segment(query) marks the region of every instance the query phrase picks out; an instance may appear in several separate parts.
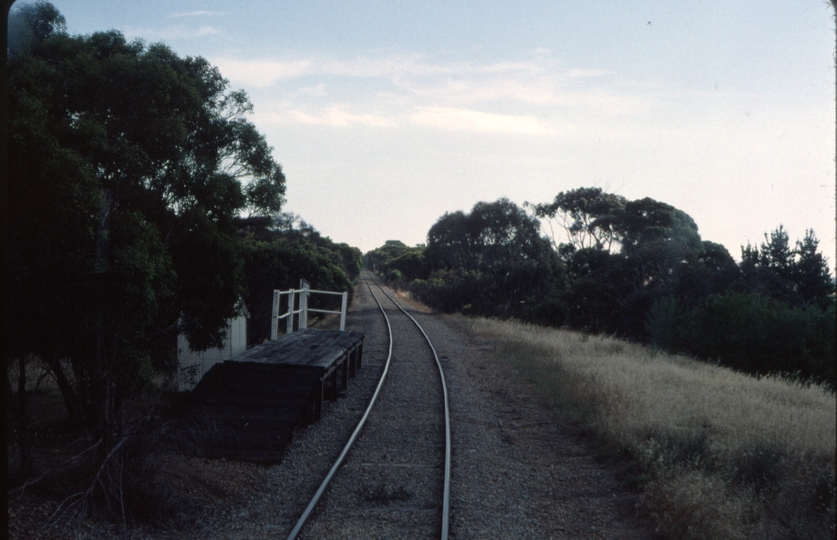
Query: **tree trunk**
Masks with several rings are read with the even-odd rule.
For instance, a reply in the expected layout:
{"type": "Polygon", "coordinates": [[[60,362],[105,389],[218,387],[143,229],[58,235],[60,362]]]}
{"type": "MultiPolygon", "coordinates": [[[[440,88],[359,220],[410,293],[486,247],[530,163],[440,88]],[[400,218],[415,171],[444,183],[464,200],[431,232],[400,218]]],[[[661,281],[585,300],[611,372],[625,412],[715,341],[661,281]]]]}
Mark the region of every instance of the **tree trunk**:
{"type": "Polygon", "coordinates": [[[71,421],[74,425],[80,426],[84,425],[84,419],[79,398],[77,394],[73,389],[59,360],[55,358],[49,365],[49,369],[53,375],[59,387],[69,416],[71,421]]]}
{"type": "Polygon", "coordinates": [[[25,357],[19,357],[18,391],[16,397],[12,390],[11,385],[7,379],[7,387],[10,405],[14,413],[17,425],[17,441],[20,453],[20,472],[23,480],[28,479],[34,475],[34,469],[32,461],[31,448],[31,436],[27,410],[26,381],[26,364],[25,357]]]}

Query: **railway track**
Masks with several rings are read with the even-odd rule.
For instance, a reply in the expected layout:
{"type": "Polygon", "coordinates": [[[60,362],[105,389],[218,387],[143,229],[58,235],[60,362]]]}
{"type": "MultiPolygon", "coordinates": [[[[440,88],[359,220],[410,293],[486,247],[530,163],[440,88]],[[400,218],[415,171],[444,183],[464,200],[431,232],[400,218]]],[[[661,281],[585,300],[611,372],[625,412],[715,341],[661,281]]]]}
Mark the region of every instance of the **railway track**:
{"type": "Polygon", "coordinates": [[[288,536],[289,540],[301,537],[317,538],[326,536],[405,538],[448,538],[450,497],[451,453],[450,419],[448,395],[442,363],[429,337],[419,324],[367,271],[362,278],[386,323],[389,338],[388,353],[376,388],[367,408],[344,447],[288,536]]]}

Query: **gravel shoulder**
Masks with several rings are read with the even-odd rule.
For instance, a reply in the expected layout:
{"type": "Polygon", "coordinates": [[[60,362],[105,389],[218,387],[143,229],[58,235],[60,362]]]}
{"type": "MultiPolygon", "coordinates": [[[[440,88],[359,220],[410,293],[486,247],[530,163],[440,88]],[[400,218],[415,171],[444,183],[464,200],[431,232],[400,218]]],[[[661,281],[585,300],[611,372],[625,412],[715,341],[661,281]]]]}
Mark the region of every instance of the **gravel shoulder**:
{"type": "Polygon", "coordinates": [[[439,353],[449,359],[448,379],[451,386],[451,398],[453,443],[452,516],[451,530],[457,538],[587,538],[628,539],[655,538],[653,531],[636,517],[637,494],[629,491],[619,482],[617,472],[596,461],[593,450],[580,439],[576,429],[536,395],[534,388],[510,365],[497,356],[491,345],[471,339],[444,318],[434,315],[421,315],[418,320],[438,343],[439,353]]]}
{"type": "MultiPolygon", "coordinates": [[[[452,319],[431,313],[413,302],[409,308],[429,334],[442,360],[449,386],[453,444],[450,538],[459,539],[482,538],[657,538],[651,527],[636,516],[637,495],[620,484],[617,472],[598,462],[575,428],[535,395],[534,389],[486,343],[467,336],[452,319]]],[[[363,367],[349,383],[348,391],[336,402],[326,404],[321,421],[295,432],[280,464],[268,466],[167,455],[161,468],[182,509],[164,528],[142,528],[119,531],[112,527],[86,525],[79,528],[75,538],[150,538],[237,539],[284,538],[292,528],[360,418],[381,374],[388,345],[383,320],[363,281],[358,285],[346,327],[366,333],[363,367]]],[[[339,519],[326,519],[316,530],[316,538],[388,538],[387,532],[370,522],[369,534],[359,535],[355,524],[342,527],[339,519]]],[[[363,519],[388,518],[399,513],[399,492],[384,493],[377,512],[366,513],[363,519]]],[[[432,530],[419,526],[412,538],[434,537],[432,530]]],[[[27,512],[24,503],[10,503],[10,512],[27,512]]],[[[336,475],[364,466],[361,459],[336,475]]],[[[339,498],[328,494],[319,506],[329,509],[328,500],[339,498]]],[[[19,538],[51,537],[20,532],[19,538]]],[[[339,483],[352,486],[353,478],[346,476],[339,483]]],[[[355,483],[355,493],[362,495],[364,487],[355,483]]]]}

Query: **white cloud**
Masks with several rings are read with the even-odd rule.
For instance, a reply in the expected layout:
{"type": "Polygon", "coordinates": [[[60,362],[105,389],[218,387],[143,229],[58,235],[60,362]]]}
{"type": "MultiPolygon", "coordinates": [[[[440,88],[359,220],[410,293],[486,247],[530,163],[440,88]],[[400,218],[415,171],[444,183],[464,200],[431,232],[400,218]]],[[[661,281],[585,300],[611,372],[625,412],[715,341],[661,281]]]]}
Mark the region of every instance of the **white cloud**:
{"type": "Polygon", "coordinates": [[[319,126],[336,127],[345,127],[353,125],[358,125],[376,127],[393,127],[395,122],[383,116],[369,113],[357,113],[349,111],[345,106],[339,105],[331,106],[315,111],[293,109],[290,104],[276,109],[272,112],[257,114],[255,120],[261,124],[273,124],[292,123],[319,126]]]}
{"type": "MultiPolygon", "coordinates": [[[[372,57],[362,56],[346,59],[322,57],[271,59],[250,59],[228,56],[212,59],[224,75],[235,84],[258,89],[270,87],[280,81],[286,82],[303,78],[348,78],[360,84],[352,83],[353,91],[363,92],[366,101],[370,96],[402,110],[418,107],[441,107],[481,110],[499,103],[519,105],[536,116],[542,113],[555,114],[554,108],[585,109],[598,114],[632,115],[641,114],[654,104],[653,100],[638,97],[638,93],[612,76],[612,71],[593,69],[561,69],[555,60],[547,56],[533,60],[498,62],[480,65],[460,62],[431,62],[421,54],[372,57]]],[[[328,98],[323,82],[289,91],[282,99],[295,99],[303,96],[328,98]]],[[[335,91],[345,93],[348,86],[328,83],[335,91]]]]}
{"type": "Polygon", "coordinates": [[[215,16],[226,15],[228,12],[212,11],[200,10],[198,11],[186,12],[174,13],[168,16],[171,18],[196,17],[205,16],[215,16]]]}
{"type": "Polygon", "coordinates": [[[323,83],[319,83],[313,86],[300,88],[297,93],[300,95],[305,95],[312,96],[323,97],[327,95],[326,85],[323,83]]]}
{"type": "Polygon", "coordinates": [[[540,119],[530,116],[489,113],[480,111],[447,107],[422,107],[410,118],[415,123],[453,131],[469,131],[485,133],[492,133],[522,135],[546,135],[555,134],[556,130],[540,119]]]}
{"type": "Polygon", "coordinates": [[[239,83],[259,88],[265,88],[280,80],[297,78],[310,72],[311,60],[296,60],[290,61],[268,60],[244,60],[232,58],[216,58],[211,62],[221,70],[221,74],[235,83],[239,83]]]}
{"type": "Polygon", "coordinates": [[[457,62],[449,63],[428,63],[422,55],[392,55],[376,58],[362,56],[348,59],[330,58],[284,59],[249,59],[229,57],[219,57],[213,61],[218,66],[249,67],[275,73],[275,80],[314,74],[344,76],[356,78],[380,78],[394,80],[406,78],[457,77],[469,76],[502,75],[507,76],[514,73],[544,73],[549,67],[549,63],[525,62],[504,62],[482,65],[457,62]],[[290,65],[303,65],[307,69],[288,72],[283,68],[290,65]]]}
{"type": "Polygon", "coordinates": [[[280,80],[299,77],[310,72],[312,61],[308,59],[290,61],[237,59],[226,57],[212,59],[212,63],[218,67],[224,77],[228,78],[233,82],[257,88],[263,88],[268,87],[280,80]]]}
{"type": "Polygon", "coordinates": [[[571,78],[589,78],[606,76],[610,75],[614,75],[617,73],[611,70],[589,69],[577,69],[571,69],[566,72],[566,75],[571,78]]]}
{"type": "Polygon", "coordinates": [[[532,75],[545,72],[555,67],[555,62],[549,59],[543,59],[538,61],[498,62],[487,64],[478,64],[466,62],[430,62],[424,55],[413,54],[409,55],[393,55],[377,58],[371,58],[364,56],[347,59],[320,59],[317,63],[318,71],[325,74],[342,75],[357,77],[378,77],[396,80],[407,78],[460,77],[475,77],[491,75],[504,76],[512,76],[516,73],[532,75]]]}
{"type": "Polygon", "coordinates": [[[220,35],[223,33],[218,29],[209,25],[204,25],[197,28],[180,25],[175,25],[162,28],[142,28],[129,26],[120,28],[127,38],[140,38],[149,41],[162,41],[186,39],[190,39],[212,35],[220,35]]]}

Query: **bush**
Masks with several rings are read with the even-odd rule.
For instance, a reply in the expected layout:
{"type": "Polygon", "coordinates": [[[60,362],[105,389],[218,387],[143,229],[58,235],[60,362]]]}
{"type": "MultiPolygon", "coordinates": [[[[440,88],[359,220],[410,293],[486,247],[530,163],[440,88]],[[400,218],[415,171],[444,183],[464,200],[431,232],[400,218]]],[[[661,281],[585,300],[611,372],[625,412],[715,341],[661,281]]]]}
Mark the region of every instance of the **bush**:
{"type": "MultiPolygon", "coordinates": [[[[314,289],[336,291],[348,291],[351,297],[355,287],[345,271],[335,263],[330,254],[311,244],[300,242],[293,242],[280,238],[269,242],[254,241],[247,244],[244,250],[246,287],[244,298],[250,317],[248,321],[248,346],[255,345],[270,337],[273,291],[277,289],[286,290],[299,287],[299,280],[303,278],[308,280],[314,289]]],[[[340,308],[340,297],[330,296],[324,299],[317,297],[317,308],[333,310],[340,308]]]]}
{"type": "MultiPolygon", "coordinates": [[[[834,386],[835,309],[833,304],[826,310],[812,304],[805,309],[793,308],[755,293],[729,293],[704,299],[697,308],[683,315],[686,331],[670,346],[671,350],[681,349],[704,359],[716,360],[735,369],[756,374],[783,373],[802,379],[814,379],[834,386]]],[[[662,303],[651,320],[653,329],[658,332],[665,328],[662,303]]]]}

